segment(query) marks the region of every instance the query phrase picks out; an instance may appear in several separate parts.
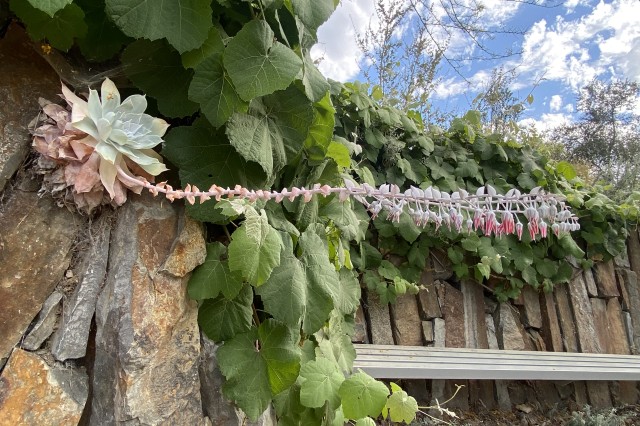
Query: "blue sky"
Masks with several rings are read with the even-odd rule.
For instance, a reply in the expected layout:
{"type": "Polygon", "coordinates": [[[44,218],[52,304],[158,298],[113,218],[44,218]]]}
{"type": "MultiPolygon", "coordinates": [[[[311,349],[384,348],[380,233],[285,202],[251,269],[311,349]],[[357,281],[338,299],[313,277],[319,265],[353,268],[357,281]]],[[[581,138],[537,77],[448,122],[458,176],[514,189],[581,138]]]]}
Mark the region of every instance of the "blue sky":
{"type": "MultiPolygon", "coordinates": [[[[431,99],[435,105],[462,113],[469,108],[469,103],[487,82],[493,68],[501,66],[507,69],[515,69],[518,76],[511,88],[517,98],[524,99],[531,91],[535,100],[524,114],[523,123],[535,125],[542,130],[575,119],[575,100],[580,88],[595,77],[607,81],[613,78],[640,81],[640,0],[595,1],[591,0],[566,0],[555,8],[534,7],[518,1],[480,0],[485,7],[482,19],[491,25],[523,29],[527,32],[518,36],[498,36],[489,45],[494,51],[503,51],[510,47],[523,53],[517,56],[495,61],[476,61],[461,69],[464,78],[443,66],[440,76],[440,82],[431,99]]],[[[342,0],[334,14],[319,30],[319,42],[312,51],[312,55],[324,58],[319,66],[325,76],[341,81],[361,80],[362,55],[355,43],[355,27],[364,30],[373,17],[373,0],[342,0]]],[[[469,49],[469,42],[461,36],[452,40],[449,54],[454,55],[456,49],[469,49]]],[[[640,113],[640,99],[636,110],[640,113]]],[[[473,0],[458,0],[469,3],[473,0]]],[[[389,2],[402,0],[384,0],[389,2]]]]}

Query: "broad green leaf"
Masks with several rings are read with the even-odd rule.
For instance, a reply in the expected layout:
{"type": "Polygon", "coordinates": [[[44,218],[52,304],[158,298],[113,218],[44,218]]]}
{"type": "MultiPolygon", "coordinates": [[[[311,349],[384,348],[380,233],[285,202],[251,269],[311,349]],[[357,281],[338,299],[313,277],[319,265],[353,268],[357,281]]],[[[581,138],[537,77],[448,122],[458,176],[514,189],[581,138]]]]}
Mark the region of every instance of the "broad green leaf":
{"type": "Polygon", "coordinates": [[[401,171],[404,176],[408,179],[415,183],[419,184],[422,180],[414,171],[410,162],[407,159],[401,158],[397,161],[396,165],[401,171]]]}
{"type": "Polygon", "coordinates": [[[558,283],[568,282],[573,275],[573,269],[571,265],[566,261],[560,261],[560,264],[556,273],[552,278],[553,282],[558,283]]]}
{"type": "Polygon", "coordinates": [[[573,166],[569,163],[565,161],[561,161],[557,164],[556,169],[557,171],[568,180],[574,179],[577,175],[577,174],[573,166]]]}
{"type": "Polygon", "coordinates": [[[376,425],[375,421],[371,418],[370,417],[366,417],[364,418],[358,419],[355,424],[355,426],[376,426],[376,425]]]}
{"type": "Polygon", "coordinates": [[[341,302],[340,282],[338,275],[330,262],[325,243],[317,234],[310,229],[301,234],[299,241],[300,259],[304,267],[308,288],[305,318],[303,325],[303,330],[306,334],[310,334],[318,330],[327,318],[332,308],[327,309],[324,302],[328,297],[332,307],[336,302],[339,306],[341,302]]]}
{"type": "Polygon", "coordinates": [[[334,11],[336,4],[335,0],[291,0],[294,12],[304,24],[307,27],[314,33],[329,17],[334,11]]]}
{"type": "Polygon", "coordinates": [[[187,98],[188,88],[194,72],[183,68],[179,54],[164,41],[152,41],[140,39],[130,44],[121,55],[125,73],[137,87],[141,89],[144,93],[157,99],[160,112],[169,117],[183,117],[191,115],[198,110],[198,105],[187,98]]]}
{"type": "Polygon", "coordinates": [[[327,400],[332,408],[337,408],[340,404],[340,399],[338,391],[342,383],[345,379],[344,376],[335,363],[325,358],[318,358],[317,360],[308,362],[301,367],[300,372],[301,387],[300,396],[300,400],[303,405],[313,408],[317,408],[322,407],[327,400]]]}
{"type": "Polygon", "coordinates": [[[473,160],[465,161],[466,162],[459,163],[456,169],[457,175],[461,177],[466,177],[475,178],[480,174],[480,170],[477,162],[473,160]]]}
{"type": "Polygon", "coordinates": [[[517,178],[518,186],[523,189],[525,190],[529,190],[537,186],[537,181],[528,173],[521,173],[517,178]]]}
{"type": "Polygon", "coordinates": [[[413,265],[423,270],[426,266],[429,255],[429,245],[424,243],[418,242],[414,242],[411,247],[407,256],[408,261],[413,265]]]}
{"type": "Polygon", "coordinates": [[[233,401],[254,421],[262,414],[269,405],[273,397],[289,388],[297,379],[300,367],[300,350],[298,346],[299,334],[272,319],[268,319],[260,325],[258,329],[253,328],[249,332],[239,335],[228,341],[218,350],[217,355],[221,371],[227,380],[223,387],[223,392],[226,397],[233,401]]]}
{"type": "Polygon", "coordinates": [[[522,271],[522,276],[525,281],[529,284],[534,286],[538,284],[537,275],[536,270],[531,266],[526,266],[522,271]]]}
{"type": "Polygon", "coordinates": [[[252,312],[253,293],[250,286],[244,286],[234,299],[230,300],[220,296],[215,299],[206,299],[200,307],[198,313],[198,324],[205,334],[211,339],[216,342],[225,341],[249,330],[251,326],[253,310],[252,312]]]}
{"type": "Polygon", "coordinates": [[[328,93],[324,98],[314,104],[313,115],[314,113],[313,121],[309,129],[309,132],[304,144],[305,148],[310,159],[316,161],[321,161],[325,158],[329,145],[332,141],[333,132],[335,123],[335,109],[331,103],[331,99],[328,93]]]}
{"type": "MultiPolygon", "coordinates": [[[[323,310],[328,314],[332,308],[331,298],[327,294],[320,298],[321,305],[312,307],[308,305],[307,294],[309,290],[303,265],[294,255],[290,247],[290,242],[281,255],[280,263],[273,271],[266,283],[255,290],[261,298],[265,311],[269,313],[276,319],[292,327],[298,326],[306,311],[306,308],[323,310]]],[[[322,326],[322,321],[318,326],[318,328],[322,326]]]]}
{"type": "Polygon", "coordinates": [[[219,242],[215,242],[207,244],[207,256],[204,263],[196,268],[189,281],[188,288],[189,297],[193,299],[199,300],[217,297],[221,291],[226,299],[231,300],[235,298],[243,287],[243,281],[231,273],[226,260],[221,260],[221,257],[226,254],[226,247],[219,242]]]}
{"type": "Polygon", "coordinates": [[[300,419],[301,415],[307,408],[302,405],[300,401],[300,384],[296,382],[286,390],[275,396],[273,400],[273,405],[278,418],[278,425],[295,426],[300,425],[300,419]]]}
{"type": "Polygon", "coordinates": [[[367,242],[363,240],[360,244],[360,255],[362,264],[360,269],[372,269],[376,268],[380,265],[382,258],[381,252],[367,242]]]}
{"type": "Polygon", "coordinates": [[[245,212],[246,218],[242,225],[232,234],[230,243],[228,247],[229,267],[231,271],[238,273],[253,286],[260,286],[266,282],[274,268],[280,264],[280,257],[282,241],[278,232],[270,226],[264,210],[259,214],[254,209],[250,209],[245,212]]]}
{"type": "Polygon", "coordinates": [[[253,101],[247,113],[234,113],[227,125],[226,131],[231,143],[242,156],[248,161],[253,161],[261,165],[268,176],[280,171],[283,167],[300,154],[313,119],[313,112],[310,103],[304,94],[294,87],[278,92],[264,98],[260,101],[253,101]]]}
{"type": "Polygon", "coordinates": [[[378,273],[383,277],[388,280],[392,280],[396,277],[401,275],[397,267],[387,260],[383,260],[378,268],[378,273]]]}
{"type": "Polygon", "coordinates": [[[303,54],[303,71],[302,82],[304,86],[305,93],[310,100],[314,102],[318,102],[324,97],[328,95],[328,91],[330,87],[326,79],[314,64],[312,59],[308,50],[303,54]]]}
{"type": "Polygon", "coordinates": [[[291,250],[291,243],[287,243],[281,258],[280,265],[275,268],[266,283],[256,290],[263,301],[266,310],[277,319],[291,326],[297,326],[302,318],[303,331],[307,334],[311,334],[322,327],[334,307],[334,299],[345,304],[349,303],[348,299],[344,300],[335,270],[329,262],[328,255],[322,241],[311,229],[301,234],[299,241],[299,247],[301,252],[300,259],[296,258],[291,250]]]}
{"type": "Polygon", "coordinates": [[[194,68],[207,58],[215,54],[222,54],[224,50],[224,45],[221,32],[217,27],[210,27],[207,38],[202,45],[195,49],[183,53],[181,56],[182,63],[185,68],[194,68]]]}
{"type": "Polygon", "coordinates": [[[333,221],[338,228],[345,239],[350,241],[355,240],[359,241],[363,239],[364,235],[359,228],[359,220],[352,207],[351,200],[339,201],[337,197],[333,197],[331,201],[320,209],[318,213],[320,217],[324,217],[333,221]]]}
{"type": "Polygon", "coordinates": [[[590,244],[601,244],[605,242],[605,237],[601,228],[595,227],[588,231],[584,230],[579,234],[590,244]]]}
{"type": "Polygon", "coordinates": [[[490,279],[491,269],[490,265],[483,263],[477,263],[476,267],[481,276],[485,278],[486,279],[490,279]]]}
{"type": "Polygon", "coordinates": [[[493,259],[497,257],[498,255],[503,256],[507,254],[510,249],[506,238],[502,238],[480,237],[480,245],[478,248],[478,253],[480,257],[486,256],[493,259]]]}
{"type": "MultiPolygon", "coordinates": [[[[210,0],[187,0],[175,1],[153,0],[106,0],[106,12],[120,29],[128,36],[140,39],[157,40],[165,37],[171,45],[181,53],[200,47],[206,39],[211,25],[212,11],[210,5],[210,0]]],[[[180,81],[177,77],[174,82],[180,81]]]]}
{"type": "Polygon", "coordinates": [[[55,13],[63,9],[68,5],[72,3],[73,0],[27,0],[33,7],[42,11],[49,15],[50,17],[54,17],[55,13]]]}
{"type": "Polygon", "coordinates": [[[551,278],[557,273],[558,269],[558,263],[552,260],[544,258],[535,263],[536,271],[546,278],[551,278]]]}
{"type": "Polygon", "coordinates": [[[33,40],[42,40],[46,39],[50,45],[58,49],[66,51],[72,46],[74,39],[83,37],[87,32],[87,26],[84,21],[84,12],[76,4],[70,4],[55,13],[53,17],[42,11],[33,7],[30,3],[24,0],[11,0],[10,5],[11,9],[26,26],[27,31],[33,40]]]}
{"type": "Polygon", "coordinates": [[[356,356],[356,352],[349,336],[345,334],[332,333],[327,340],[327,338],[320,340],[316,349],[316,359],[321,358],[326,358],[337,364],[343,373],[350,372],[352,369],[354,360],[356,356]]]}
{"type": "Polygon", "coordinates": [[[354,313],[358,309],[361,293],[360,285],[354,273],[344,268],[342,268],[339,273],[340,282],[338,287],[339,291],[336,308],[337,310],[346,315],[354,313]]]}
{"type": "Polygon", "coordinates": [[[477,235],[478,234],[471,234],[461,240],[461,246],[467,251],[474,252],[478,251],[477,250],[480,246],[480,240],[477,235]]]}
{"type": "Polygon", "coordinates": [[[223,66],[221,54],[215,54],[206,58],[195,67],[195,73],[188,90],[188,96],[190,100],[199,103],[202,111],[212,125],[216,127],[222,126],[231,116],[235,111],[246,111],[248,105],[242,101],[236,92],[223,66]]]}
{"type": "Polygon", "coordinates": [[[363,372],[359,372],[354,374],[343,382],[339,390],[342,401],[343,410],[345,417],[353,420],[363,418],[369,416],[376,417],[381,413],[390,392],[388,388],[381,382],[377,381],[367,374],[363,372]]]}
{"type": "Polygon", "coordinates": [[[267,203],[265,207],[269,221],[272,227],[280,231],[286,232],[292,236],[298,237],[300,235],[300,231],[296,228],[294,224],[289,221],[286,217],[283,210],[282,204],[278,203],[267,203]]]}
{"type": "Polygon", "coordinates": [[[521,244],[516,244],[511,247],[511,256],[517,269],[521,271],[528,266],[532,265],[534,260],[533,257],[533,251],[529,245],[521,244]]]}
{"type": "Polygon", "coordinates": [[[289,48],[274,40],[274,34],[267,22],[260,20],[253,20],[245,25],[227,45],[224,56],[224,65],[241,98],[246,101],[287,88],[302,68],[302,60],[289,48]]]}
{"type": "Polygon", "coordinates": [[[81,7],[85,14],[85,20],[88,30],[85,36],[76,40],[84,57],[89,60],[99,62],[110,59],[121,50],[122,46],[131,39],[123,34],[111,20],[105,15],[105,7],[104,0],[82,0],[75,3],[81,7]]]}
{"type": "Polygon", "coordinates": [[[454,265],[462,263],[464,259],[464,254],[461,250],[454,247],[450,247],[447,249],[447,253],[449,258],[454,265]]]}
{"type": "MultiPolygon", "coordinates": [[[[165,138],[162,154],[170,160],[179,170],[180,179],[183,186],[187,184],[197,185],[201,189],[208,189],[213,183],[223,187],[233,187],[237,184],[247,187],[259,189],[264,185],[266,177],[260,166],[254,163],[245,162],[242,158],[228,142],[225,135],[222,131],[216,131],[203,119],[190,126],[184,126],[171,129],[165,138]]],[[[201,204],[187,205],[187,211],[194,219],[205,222],[214,222],[227,219],[214,209],[215,200],[211,200],[201,204]]]]}
{"type": "Polygon", "coordinates": [[[563,254],[573,256],[577,259],[584,257],[585,253],[578,245],[572,237],[571,235],[567,234],[563,234],[558,238],[558,242],[562,248],[566,252],[563,254]]]}
{"type": "Polygon", "coordinates": [[[387,419],[387,414],[394,423],[404,422],[408,424],[412,422],[415,418],[418,410],[418,405],[416,400],[410,396],[395,383],[391,382],[392,394],[388,399],[385,407],[383,411],[383,417],[387,419]]]}
{"type": "Polygon", "coordinates": [[[408,213],[404,212],[400,215],[400,221],[394,224],[400,234],[408,243],[412,243],[421,235],[422,231],[414,222],[410,217],[408,213]]]}
{"type": "Polygon", "coordinates": [[[349,151],[347,147],[340,143],[335,141],[331,141],[328,146],[326,156],[334,160],[337,165],[342,168],[348,168],[351,164],[351,160],[349,151]]]}

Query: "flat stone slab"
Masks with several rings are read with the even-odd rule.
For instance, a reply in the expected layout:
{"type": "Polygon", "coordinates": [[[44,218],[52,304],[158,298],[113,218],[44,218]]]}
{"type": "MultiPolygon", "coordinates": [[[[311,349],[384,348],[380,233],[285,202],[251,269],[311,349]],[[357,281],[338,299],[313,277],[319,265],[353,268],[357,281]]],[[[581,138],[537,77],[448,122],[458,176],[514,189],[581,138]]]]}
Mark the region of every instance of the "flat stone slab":
{"type": "Polygon", "coordinates": [[[391,305],[391,311],[394,317],[395,327],[393,331],[395,336],[395,341],[398,345],[415,346],[423,346],[422,330],[422,326],[419,313],[417,300],[415,296],[406,294],[397,298],[396,303],[391,305]]]}
{"type": "Polygon", "coordinates": [[[24,30],[14,23],[9,28],[4,37],[0,39],[0,100],[0,167],[0,191],[2,191],[8,181],[22,164],[30,151],[31,139],[28,130],[28,124],[38,113],[40,109],[37,98],[42,97],[56,102],[56,94],[61,92],[59,78],[47,62],[34,51],[30,40],[24,30]]]}
{"type": "Polygon", "coordinates": [[[20,349],[15,349],[0,377],[0,423],[7,425],[74,425],[78,424],[88,397],[88,379],[84,371],[67,368],[50,368],[39,356],[20,349]]]}
{"type": "Polygon", "coordinates": [[[42,309],[38,315],[36,323],[31,330],[22,343],[22,348],[33,351],[37,350],[48,337],[53,333],[57,320],[57,310],[63,296],[59,291],[54,291],[45,302],[42,309]]]}
{"type": "Polygon", "coordinates": [[[36,193],[18,191],[10,194],[0,213],[0,292],[0,302],[3,306],[0,310],[0,359],[7,357],[13,346],[17,344],[29,325],[38,313],[69,265],[71,257],[71,249],[81,220],[66,209],[57,207],[50,197],[39,198],[36,193]]]}
{"type": "Polygon", "coordinates": [[[97,298],[105,279],[108,260],[110,231],[112,216],[109,212],[105,212],[92,223],[91,230],[92,236],[90,246],[85,250],[84,258],[80,264],[78,273],[80,279],[72,295],[64,301],[62,319],[59,327],[53,337],[51,344],[51,352],[58,361],[64,361],[68,359],[77,359],[85,356],[92,319],[95,311],[97,298]]]}

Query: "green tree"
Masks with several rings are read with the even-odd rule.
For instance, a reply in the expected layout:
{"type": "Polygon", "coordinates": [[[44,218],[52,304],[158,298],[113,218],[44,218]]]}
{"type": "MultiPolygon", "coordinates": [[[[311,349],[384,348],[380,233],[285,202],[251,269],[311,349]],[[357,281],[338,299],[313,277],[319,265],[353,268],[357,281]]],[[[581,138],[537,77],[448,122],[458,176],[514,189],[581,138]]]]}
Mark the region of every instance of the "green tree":
{"type": "Polygon", "coordinates": [[[569,159],[573,161],[583,161],[588,163],[594,181],[601,181],[610,185],[610,195],[618,199],[624,198],[631,191],[640,189],[640,116],[633,110],[639,101],[640,86],[636,81],[613,81],[606,83],[598,80],[594,80],[581,90],[577,105],[580,116],[576,122],[561,126],[553,130],[552,139],[563,143],[567,150],[569,159]]]}

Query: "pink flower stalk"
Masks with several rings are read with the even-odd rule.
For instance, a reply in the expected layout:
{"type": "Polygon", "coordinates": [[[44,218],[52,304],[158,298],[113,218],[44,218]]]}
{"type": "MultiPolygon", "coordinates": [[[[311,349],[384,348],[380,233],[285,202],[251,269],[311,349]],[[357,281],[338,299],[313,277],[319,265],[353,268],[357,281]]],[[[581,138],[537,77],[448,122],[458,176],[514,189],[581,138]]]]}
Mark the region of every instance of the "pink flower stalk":
{"type": "Polygon", "coordinates": [[[540,220],[539,207],[544,204],[554,207],[544,211],[555,235],[580,229],[577,217],[573,216],[564,204],[561,196],[545,193],[539,188],[535,188],[528,194],[522,194],[516,190],[511,190],[505,195],[497,194],[495,190],[487,185],[486,194],[483,186],[474,196],[462,190],[449,194],[430,187],[424,190],[413,187],[403,192],[395,185],[384,184],[377,189],[365,184],[359,185],[350,180],[345,180],[345,187],[331,187],[326,185],[314,184],[311,189],[294,187],[290,190],[286,188],[280,191],[258,190],[250,190],[237,185],[232,189],[212,185],[208,191],[201,191],[196,186],[187,185],[184,190],[175,190],[163,182],[155,185],[142,178],[133,177],[129,174],[119,170],[118,177],[131,185],[145,188],[155,195],[162,193],[171,201],[184,198],[192,205],[198,200],[202,203],[214,197],[216,200],[240,198],[250,202],[274,200],[279,203],[286,198],[292,201],[301,196],[305,202],[309,202],[314,195],[328,196],[336,193],[339,200],[344,201],[351,197],[364,205],[374,218],[384,211],[388,220],[399,222],[402,213],[407,212],[417,226],[425,227],[428,223],[433,223],[437,231],[443,223],[459,232],[463,229],[463,222],[467,231],[482,229],[484,234],[488,236],[493,234],[498,236],[514,234],[521,240],[524,227],[517,216],[526,217],[529,222],[527,227],[532,240],[540,233],[543,238],[547,236],[547,222],[540,220]],[[499,213],[503,222],[498,222],[496,218],[499,213]],[[550,212],[554,213],[552,218],[550,212]]]}

